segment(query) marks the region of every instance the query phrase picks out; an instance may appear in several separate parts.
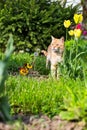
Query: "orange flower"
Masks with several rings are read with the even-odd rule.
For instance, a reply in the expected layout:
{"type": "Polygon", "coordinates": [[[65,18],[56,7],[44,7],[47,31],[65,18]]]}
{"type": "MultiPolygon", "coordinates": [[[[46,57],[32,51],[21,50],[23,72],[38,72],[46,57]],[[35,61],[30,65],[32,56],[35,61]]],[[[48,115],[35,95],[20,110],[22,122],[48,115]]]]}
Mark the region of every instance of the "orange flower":
{"type": "Polygon", "coordinates": [[[32,65],[31,65],[28,63],[24,65],[27,69],[32,69],[32,65]]]}
{"type": "Polygon", "coordinates": [[[27,70],[29,69],[21,67],[20,69],[19,67],[19,71],[21,75],[27,75],[29,71],[27,70]]]}

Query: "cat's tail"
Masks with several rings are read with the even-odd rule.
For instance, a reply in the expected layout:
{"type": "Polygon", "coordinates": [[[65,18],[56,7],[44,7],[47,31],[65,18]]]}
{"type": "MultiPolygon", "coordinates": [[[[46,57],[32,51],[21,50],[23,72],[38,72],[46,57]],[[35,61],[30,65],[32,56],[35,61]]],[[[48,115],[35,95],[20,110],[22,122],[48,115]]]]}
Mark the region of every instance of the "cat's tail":
{"type": "Polygon", "coordinates": [[[43,53],[46,57],[47,55],[47,51],[43,50],[40,52],[43,53]]]}

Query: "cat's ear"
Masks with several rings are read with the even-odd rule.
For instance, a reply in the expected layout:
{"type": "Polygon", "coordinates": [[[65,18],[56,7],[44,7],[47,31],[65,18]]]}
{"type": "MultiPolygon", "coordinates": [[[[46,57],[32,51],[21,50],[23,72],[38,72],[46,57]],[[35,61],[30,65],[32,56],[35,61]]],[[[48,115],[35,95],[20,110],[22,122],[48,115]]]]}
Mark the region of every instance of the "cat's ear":
{"type": "Polygon", "coordinates": [[[64,43],[64,39],[63,35],[60,39],[62,42],[63,43],[64,43]]]}
{"type": "Polygon", "coordinates": [[[55,39],[51,34],[51,37],[52,41],[55,39]]]}

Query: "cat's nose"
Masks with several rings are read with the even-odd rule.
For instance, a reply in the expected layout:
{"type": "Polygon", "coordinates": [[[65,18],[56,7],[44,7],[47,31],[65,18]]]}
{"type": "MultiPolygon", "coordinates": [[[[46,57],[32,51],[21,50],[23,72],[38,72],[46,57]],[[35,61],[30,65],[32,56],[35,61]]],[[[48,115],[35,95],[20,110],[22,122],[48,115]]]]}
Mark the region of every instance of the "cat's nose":
{"type": "Polygon", "coordinates": [[[57,46],[54,46],[54,48],[57,48],[57,46]]]}

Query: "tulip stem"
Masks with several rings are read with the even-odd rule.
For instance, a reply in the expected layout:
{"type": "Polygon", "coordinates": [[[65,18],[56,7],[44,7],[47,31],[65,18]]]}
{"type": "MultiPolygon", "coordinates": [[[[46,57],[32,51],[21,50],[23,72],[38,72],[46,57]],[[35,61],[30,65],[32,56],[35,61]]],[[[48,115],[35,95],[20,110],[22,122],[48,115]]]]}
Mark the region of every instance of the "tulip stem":
{"type": "Polygon", "coordinates": [[[76,59],[78,52],[78,38],[75,39],[76,45],[76,50],[75,63],[75,69],[76,71],[77,61],[77,57],[76,59]]]}
{"type": "Polygon", "coordinates": [[[66,29],[66,42],[67,40],[67,35],[68,31],[66,27],[66,29]]]}

